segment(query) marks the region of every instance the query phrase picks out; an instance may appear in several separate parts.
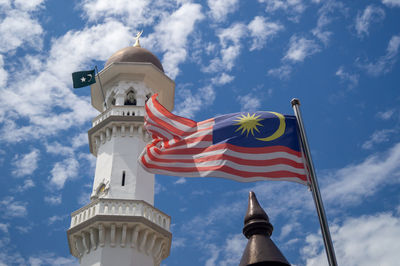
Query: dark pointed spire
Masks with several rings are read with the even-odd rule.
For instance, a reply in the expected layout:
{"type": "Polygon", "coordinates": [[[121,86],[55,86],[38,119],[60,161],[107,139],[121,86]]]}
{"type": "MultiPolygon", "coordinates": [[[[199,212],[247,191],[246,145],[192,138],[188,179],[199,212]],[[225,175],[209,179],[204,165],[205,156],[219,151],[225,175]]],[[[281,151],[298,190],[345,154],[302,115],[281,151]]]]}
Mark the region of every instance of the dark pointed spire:
{"type": "Polygon", "coordinates": [[[286,259],[270,238],[273,230],[273,227],[267,215],[258,202],[254,192],[250,190],[248,207],[244,222],[243,234],[249,239],[240,262],[240,266],[251,266],[249,265],[258,266],[290,266],[289,262],[286,259]]]}

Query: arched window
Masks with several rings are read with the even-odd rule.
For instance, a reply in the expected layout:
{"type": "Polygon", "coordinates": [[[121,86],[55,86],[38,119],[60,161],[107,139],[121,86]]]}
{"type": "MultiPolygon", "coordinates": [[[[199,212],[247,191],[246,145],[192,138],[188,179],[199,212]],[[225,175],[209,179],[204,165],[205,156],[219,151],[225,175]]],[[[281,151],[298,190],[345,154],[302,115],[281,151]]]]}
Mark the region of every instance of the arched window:
{"type": "Polygon", "coordinates": [[[124,105],[136,105],[136,96],[134,92],[135,91],[130,90],[127,94],[124,105]]]}

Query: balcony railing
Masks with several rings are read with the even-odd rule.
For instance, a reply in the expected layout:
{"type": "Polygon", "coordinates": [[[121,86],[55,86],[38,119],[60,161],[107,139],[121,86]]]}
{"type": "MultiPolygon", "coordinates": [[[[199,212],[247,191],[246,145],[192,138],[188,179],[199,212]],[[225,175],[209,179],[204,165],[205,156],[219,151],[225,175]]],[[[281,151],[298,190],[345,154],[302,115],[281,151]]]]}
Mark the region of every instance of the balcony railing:
{"type": "Polygon", "coordinates": [[[111,116],[144,116],[145,114],[145,110],[144,106],[139,106],[129,105],[127,106],[112,106],[92,120],[92,125],[93,127],[103,121],[107,118],[111,116]]]}

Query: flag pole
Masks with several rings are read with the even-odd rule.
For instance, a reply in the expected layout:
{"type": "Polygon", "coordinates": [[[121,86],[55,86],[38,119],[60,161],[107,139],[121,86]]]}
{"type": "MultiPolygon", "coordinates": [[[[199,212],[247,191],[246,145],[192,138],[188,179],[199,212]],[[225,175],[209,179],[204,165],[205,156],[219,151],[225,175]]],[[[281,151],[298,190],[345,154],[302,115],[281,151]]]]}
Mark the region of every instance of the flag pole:
{"type": "Polygon", "coordinates": [[[302,118],[299,106],[300,106],[300,102],[298,98],[293,98],[291,102],[299,127],[301,142],[306,161],[309,171],[309,186],[311,190],[316,207],[320,224],[322,234],[324,242],[326,252],[328,260],[330,266],[337,266],[336,256],[335,253],[331,237],[325,212],[316,176],[306,135],[302,118]]]}
{"type": "Polygon", "coordinates": [[[97,65],[95,65],[95,70],[96,68],[97,75],[99,82],[99,83],[101,90],[103,98],[104,104],[104,106],[107,110],[107,106],[105,96],[102,85],[101,80],[99,75],[99,71],[98,70],[97,65]]]}

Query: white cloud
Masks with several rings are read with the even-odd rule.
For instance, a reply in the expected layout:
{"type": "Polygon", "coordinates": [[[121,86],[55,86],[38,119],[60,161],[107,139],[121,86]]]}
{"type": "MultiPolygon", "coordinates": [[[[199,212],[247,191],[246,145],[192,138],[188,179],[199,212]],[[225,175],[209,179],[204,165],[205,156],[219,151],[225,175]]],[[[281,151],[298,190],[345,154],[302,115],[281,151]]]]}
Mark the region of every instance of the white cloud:
{"type": "Polygon", "coordinates": [[[302,13],[305,11],[306,7],[302,0],[258,0],[258,2],[262,3],[266,3],[266,9],[267,13],[275,12],[281,10],[289,14],[290,15],[286,18],[294,22],[298,22],[302,13]]]}
{"type": "Polygon", "coordinates": [[[87,146],[88,144],[88,137],[87,133],[82,133],[78,135],[74,137],[73,136],[72,143],[72,147],[76,149],[82,146],[87,146]]]}
{"type": "MultiPolygon", "coordinates": [[[[6,153],[4,150],[0,149],[0,166],[2,166],[4,162],[6,153]]],[[[0,120],[1,122],[1,118],[0,116],[0,120]]]]}
{"type": "Polygon", "coordinates": [[[400,44],[400,35],[393,35],[388,44],[388,46],[386,50],[386,54],[378,59],[375,63],[360,63],[358,58],[356,64],[361,68],[365,69],[369,75],[374,76],[378,76],[382,74],[385,74],[391,71],[395,63],[397,62],[398,52],[400,44]]]}
{"type": "Polygon", "coordinates": [[[93,60],[106,60],[115,52],[125,46],[128,46],[132,39],[132,35],[128,27],[119,22],[110,20],[102,24],[98,24],[88,28],[78,31],[69,31],[61,37],[53,41],[48,60],[44,64],[50,73],[60,79],[65,83],[71,84],[71,73],[84,67],[93,60]],[[60,72],[53,68],[61,64],[65,70],[60,72]]]}
{"type": "Polygon", "coordinates": [[[0,6],[5,10],[9,9],[10,7],[11,9],[11,0],[0,0],[0,6]]]}
{"type": "Polygon", "coordinates": [[[46,152],[52,154],[68,156],[68,155],[71,156],[74,154],[74,150],[72,147],[63,145],[58,142],[54,142],[50,144],[45,143],[46,152]]]}
{"type": "Polygon", "coordinates": [[[281,66],[281,67],[268,70],[268,75],[276,77],[280,79],[288,79],[292,71],[292,66],[290,65],[285,65],[285,64],[281,66]]]}
{"type": "Polygon", "coordinates": [[[47,254],[42,254],[38,256],[35,256],[29,257],[29,262],[30,266],[52,265],[65,266],[78,266],[79,264],[77,259],[72,257],[73,256],[67,257],[62,257],[57,255],[53,253],[45,253],[47,254]]]}
{"type": "Polygon", "coordinates": [[[383,154],[373,154],[360,163],[349,165],[332,173],[325,176],[324,179],[325,182],[321,192],[326,200],[331,204],[343,205],[347,205],[347,206],[359,203],[363,199],[374,194],[377,191],[383,186],[397,181],[400,174],[400,167],[399,163],[400,159],[400,143],[396,143],[393,147],[383,154]]]}
{"type": "Polygon", "coordinates": [[[337,10],[341,11],[345,10],[343,3],[334,1],[325,1],[323,5],[318,11],[319,17],[318,16],[317,26],[311,31],[313,35],[317,37],[320,41],[324,43],[325,46],[327,46],[330,40],[331,35],[332,37],[332,32],[325,29],[335,18],[334,13],[337,10]]]}
{"type": "Polygon", "coordinates": [[[268,204],[266,207],[262,206],[269,217],[273,217],[274,220],[278,220],[280,216],[284,217],[284,220],[291,221],[299,221],[300,219],[304,219],[315,212],[315,208],[313,204],[312,196],[305,186],[291,182],[261,182],[249,188],[241,190],[243,194],[248,194],[248,191],[254,191],[260,204],[264,203],[270,203],[274,202],[274,204],[268,204]],[[280,207],[285,205],[285,208],[280,207]],[[279,197],[275,196],[279,194],[279,197]]]}
{"type": "MultiPolygon", "coordinates": [[[[331,227],[331,232],[339,265],[357,266],[360,265],[370,266],[381,265],[398,265],[398,252],[400,249],[400,244],[398,240],[400,237],[400,218],[389,213],[381,213],[376,215],[363,216],[356,218],[350,218],[344,221],[342,225],[336,225],[331,227]]],[[[322,236],[319,234],[313,234],[306,237],[306,245],[302,251],[304,255],[307,266],[322,266],[327,264],[326,254],[323,247],[322,236]]]]}
{"type": "Polygon", "coordinates": [[[400,7],[400,0],[382,0],[382,3],[390,7],[400,7]]]}
{"type": "Polygon", "coordinates": [[[361,38],[369,35],[369,30],[371,23],[377,23],[383,20],[385,16],[385,13],[383,9],[379,7],[372,5],[368,5],[365,9],[361,15],[360,11],[357,15],[355,23],[355,28],[357,32],[357,35],[361,38]]]}
{"type": "Polygon", "coordinates": [[[73,178],[77,177],[79,166],[79,165],[78,161],[74,158],[66,158],[61,162],[57,162],[54,166],[52,170],[51,169],[50,185],[56,188],[57,189],[61,189],[63,188],[66,181],[73,178]]]}
{"type": "Polygon", "coordinates": [[[18,201],[14,201],[14,197],[9,196],[9,197],[4,198],[0,203],[1,209],[3,213],[3,217],[9,218],[20,217],[25,217],[28,213],[26,208],[27,202],[18,201]]]}
{"type": "Polygon", "coordinates": [[[8,230],[9,224],[0,223],[0,231],[2,231],[4,233],[8,233],[8,230]]]}
{"type": "Polygon", "coordinates": [[[199,214],[194,217],[189,221],[181,226],[181,230],[186,236],[190,236],[197,244],[203,248],[210,244],[210,242],[215,240],[211,234],[210,236],[207,232],[215,230],[215,226],[221,223],[226,223],[229,218],[235,215],[243,215],[246,202],[244,201],[232,201],[227,204],[223,204],[215,205],[208,210],[206,214],[199,214]]]}
{"type": "Polygon", "coordinates": [[[17,192],[23,192],[33,187],[35,187],[35,183],[30,179],[25,179],[23,184],[22,185],[18,185],[15,189],[14,191],[17,192]]]}
{"type": "Polygon", "coordinates": [[[92,184],[87,184],[84,186],[84,190],[81,193],[78,198],[78,202],[81,206],[86,205],[90,203],[90,198],[91,194],[92,184]]]}
{"type": "Polygon", "coordinates": [[[186,183],[186,179],[184,178],[178,178],[177,181],[174,182],[174,184],[185,184],[186,183]]]}
{"type": "Polygon", "coordinates": [[[237,99],[240,105],[242,113],[243,112],[252,112],[256,111],[260,108],[261,104],[261,100],[259,96],[258,97],[254,94],[252,93],[250,93],[242,96],[238,96],[237,99]]]}
{"type": "Polygon", "coordinates": [[[357,74],[351,74],[345,71],[343,66],[340,66],[338,70],[337,70],[335,74],[339,77],[342,82],[348,82],[348,88],[351,88],[349,89],[356,87],[358,84],[359,79],[359,75],[357,74]]]}
{"type": "Polygon", "coordinates": [[[314,54],[320,51],[320,47],[314,42],[316,41],[306,39],[306,38],[295,35],[294,35],[290,38],[289,47],[289,48],[286,54],[283,59],[284,60],[295,62],[300,62],[304,61],[305,58],[314,54]]]}
{"type": "Polygon", "coordinates": [[[214,43],[209,42],[205,47],[206,54],[209,55],[213,53],[214,53],[215,49],[216,50],[217,45],[218,44],[214,43]]]}
{"type": "Polygon", "coordinates": [[[362,146],[363,149],[372,149],[374,145],[381,143],[387,142],[390,140],[389,136],[397,132],[396,130],[392,129],[385,129],[381,130],[378,130],[373,133],[368,140],[363,143],[362,146]]]}
{"type": "Polygon", "coordinates": [[[218,36],[221,48],[220,53],[220,57],[217,57],[211,60],[210,64],[202,69],[203,71],[208,72],[217,72],[221,71],[226,70],[230,71],[235,64],[236,58],[239,56],[242,45],[241,42],[242,38],[247,34],[247,26],[242,23],[233,23],[230,27],[223,29],[218,29],[218,36]]]}
{"type": "MultiPolygon", "coordinates": [[[[268,70],[268,75],[276,77],[283,80],[288,79],[293,69],[293,63],[303,62],[308,57],[321,51],[321,44],[317,43],[318,40],[322,42],[326,47],[329,43],[332,33],[325,28],[335,19],[334,12],[337,10],[344,12],[344,5],[340,2],[330,1],[326,1],[318,11],[319,15],[317,25],[311,32],[317,39],[309,39],[296,34],[292,35],[289,41],[287,52],[282,59],[283,64],[279,67],[268,70]]],[[[280,4],[277,6],[283,5],[283,1],[273,1],[280,4]]],[[[354,82],[354,77],[349,77],[354,82]]],[[[339,74],[343,74],[340,71],[339,74]]]]}
{"type": "Polygon", "coordinates": [[[23,3],[28,1],[16,1],[14,5],[18,8],[12,9],[8,9],[6,8],[0,11],[0,13],[5,13],[4,19],[0,20],[0,52],[10,52],[20,47],[25,43],[34,48],[40,49],[42,45],[42,39],[43,29],[37,20],[32,18],[31,14],[28,12],[35,10],[42,1],[31,1],[31,3],[23,3]]]}
{"type": "Polygon", "coordinates": [[[32,225],[27,225],[25,226],[18,226],[14,227],[18,230],[19,233],[24,234],[28,233],[32,228],[32,225]]]}
{"type": "Polygon", "coordinates": [[[135,0],[133,3],[131,0],[116,0],[112,1],[104,0],[83,0],[82,6],[86,14],[86,17],[92,22],[97,22],[100,20],[122,20],[124,24],[136,27],[152,24],[157,17],[161,16],[168,7],[172,5],[172,1],[135,0]]]}
{"type": "Polygon", "coordinates": [[[166,16],[154,27],[155,31],[154,33],[143,39],[142,43],[151,46],[148,48],[153,48],[160,50],[164,53],[162,61],[166,74],[173,79],[180,73],[179,64],[185,61],[187,57],[187,45],[189,36],[194,31],[196,23],[204,18],[204,16],[201,11],[201,5],[190,3],[184,3],[181,7],[168,16],[166,16]]]}
{"type": "Polygon", "coordinates": [[[155,196],[156,195],[162,192],[162,191],[166,191],[166,188],[158,182],[156,180],[155,184],[154,189],[155,196]]]}
{"type": "Polygon", "coordinates": [[[222,73],[222,74],[218,76],[211,79],[211,82],[216,85],[224,85],[229,83],[233,81],[235,77],[226,73],[222,73]]]}
{"type": "Polygon", "coordinates": [[[209,258],[207,260],[205,264],[205,266],[216,266],[216,260],[218,259],[219,253],[220,252],[216,245],[208,245],[208,247],[210,255],[208,255],[209,258]]]}
{"type": "Polygon", "coordinates": [[[391,109],[392,110],[388,110],[384,112],[379,112],[377,113],[377,117],[383,120],[388,120],[392,117],[395,112],[395,110],[391,109]]]}
{"type": "Polygon", "coordinates": [[[172,240],[172,248],[174,249],[182,247],[185,247],[186,245],[186,239],[181,237],[177,237],[176,239],[175,237],[173,242],[172,240]]]}
{"type": "Polygon", "coordinates": [[[0,90],[3,96],[0,100],[0,111],[4,116],[1,138],[6,141],[12,142],[52,135],[59,131],[80,125],[98,114],[90,105],[88,97],[79,97],[71,91],[71,73],[79,69],[84,69],[91,60],[105,60],[113,53],[129,42],[130,34],[127,27],[117,22],[109,21],[105,23],[78,31],[69,31],[64,36],[53,40],[48,56],[37,56],[34,61],[40,66],[40,73],[33,69],[27,69],[23,81],[17,78],[9,79],[10,86],[0,90]],[[56,66],[63,65],[62,71],[56,66]]]}
{"type": "Polygon", "coordinates": [[[248,24],[248,28],[250,31],[250,36],[253,37],[253,41],[251,47],[250,46],[250,51],[263,48],[267,40],[267,39],[271,38],[277,34],[280,31],[284,29],[284,26],[279,23],[273,22],[268,22],[266,18],[261,16],[257,16],[248,24]]]}
{"type": "Polygon", "coordinates": [[[198,112],[200,109],[210,105],[214,102],[215,98],[215,91],[211,86],[207,86],[199,89],[193,94],[191,90],[185,89],[181,89],[179,92],[179,96],[182,100],[176,106],[176,114],[185,117],[189,118],[193,118],[196,112],[198,112]]]}
{"type": "Polygon", "coordinates": [[[287,237],[292,232],[295,230],[297,230],[301,229],[301,224],[297,222],[292,222],[294,223],[289,223],[283,226],[281,230],[281,232],[279,236],[279,240],[280,238],[281,240],[287,237]]]}
{"type": "Polygon", "coordinates": [[[62,221],[68,218],[68,215],[55,215],[48,218],[48,224],[51,225],[59,221],[62,221]]]}
{"type": "Polygon", "coordinates": [[[229,13],[234,13],[237,9],[239,5],[238,4],[239,0],[208,0],[207,2],[210,9],[210,14],[213,19],[217,21],[224,21],[229,13]]]}
{"type": "Polygon", "coordinates": [[[19,252],[10,252],[8,245],[10,241],[8,237],[7,237],[0,240],[0,245],[3,244],[3,246],[4,246],[0,252],[0,266],[17,265],[27,265],[26,261],[24,259],[19,252]]]}
{"type": "Polygon", "coordinates": [[[90,168],[87,168],[88,173],[89,171],[94,172],[94,171],[96,164],[96,157],[94,156],[90,153],[79,153],[77,157],[80,161],[82,164],[82,159],[84,159],[88,161],[89,165],[90,168]]]}
{"type": "Polygon", "coordinates": [[[0,54],[0,87],[4,87],[7,82],[8,77],[8,73],[4,68],[4,59],[3,55],[0,54]]]}
{"type": "MultiPolygon", "coordinates": [[[[88,144],[88,138],[87,133],[80,133],[72,138],[71,143],[66,145],[62,145],[61,143],[57,142],[50,143],[45,143],[46,152],[52,154],[66,156],[73,157],[76,150],[81,147],[83,146],[87,146],[88,144]]],[[[83,158],[86,156],[82,154],[81,157],[83,158]]],[[[87,158],[85,158],[89,160],[91,159],[87,158]]]]}
{"type": "Polygon", "coordinates": [[[230,235],[223,245],[209,244],[204,245],[204,247],[207,251],[209,259],[206,261],[205,266],[221,266],[236,265],[240,260],[244,249],[247,243],[247,239],[241,234],[237,234],[235,235],[230,235]]]}
{"type": "Polygon", "coordinates": [[[243,234],[237,234],[235,235],[229,236],[224,245],[221,254],[223,256],[222,260],[217,263],[216,265],[225,266],[232,265],[236,265],[240,260],[242,256],[245,247],[247,243],[247,239],[245,238],[243,234]]]}
{"type": "Polygon", "coordinates": [[[36,170],[38,166],[38,162],[40,151],[37,149],[33,149],[31,152],[23,155],[15,155],[13,164],[16,169],[12,171],[12,175],[19,177],[30,175],[36,170]]]}
{"type": "Polygon", "coordinates": [[[14,5],[19,9],[29,11],[34,11],[42,7],[45,0],[28,0],[30,1],[22,0],[14,0],[14,5]]]}
{"type": "MultiPolygon", "coordinates": [[[[185,223],[181,225],[179,229],[174,229],[174,235],[179,238],[179,234],[183,234],[186,239],[190,238],[199,250],[208,253],[204,256],[208,258],[207,259],[204,264],[209,266],[222,265],[230,265],[237,264],[242,254],[247,241],[247,239],[241,234],[231,235],[226,239],[223,240],[224,244],[217,244],[213,242],[218,240],[216,238],[218,228],[218,224],[224,224],[228,225],[231,220],[230,217],[234,217],[238,215],[244,215],[245,209],[246,201],[231,200],[228,204],[214,204],[212,208],[208,209],[207,213],[197,215],[185,223]]],[[[204,193],[200,193],[203,197],[204,197],[204,193]]],[[[239,194],[235,193],[236,197],[239,194]]]]}
{"type": "Polygon", "coordinates": [[[48,195],[44,197],[44,201],[50,205],[57,205],[61,204],[62,200],[62,196],[60,195],[48,195]]]}

